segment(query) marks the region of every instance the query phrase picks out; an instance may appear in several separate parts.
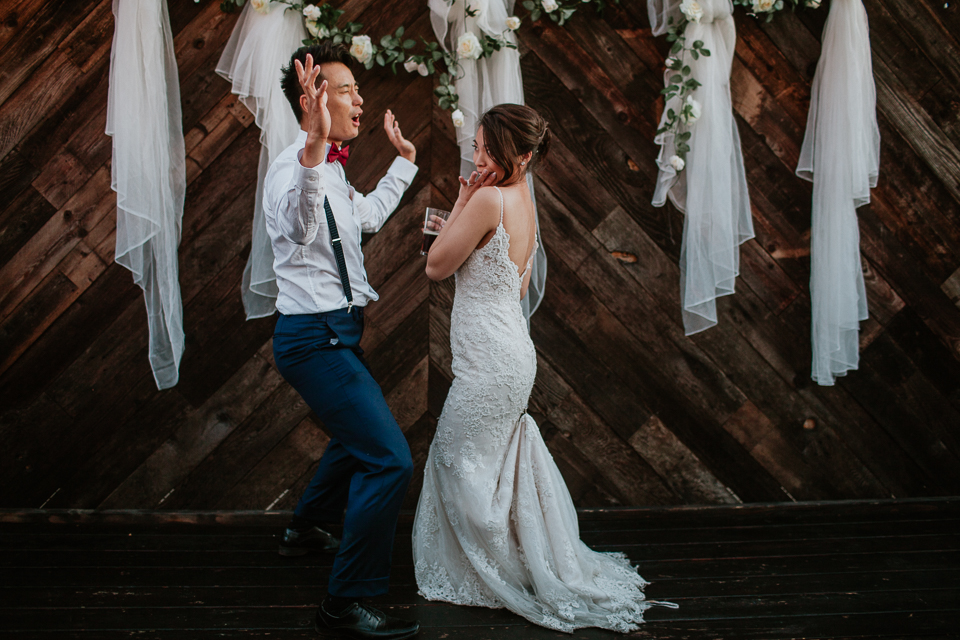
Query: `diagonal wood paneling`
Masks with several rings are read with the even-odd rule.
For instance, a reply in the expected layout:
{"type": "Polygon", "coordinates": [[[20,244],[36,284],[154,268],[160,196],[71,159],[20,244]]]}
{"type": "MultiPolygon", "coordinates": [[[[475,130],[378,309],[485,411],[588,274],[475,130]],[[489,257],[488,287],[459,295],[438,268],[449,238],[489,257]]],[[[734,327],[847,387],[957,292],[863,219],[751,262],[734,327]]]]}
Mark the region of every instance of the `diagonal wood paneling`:
{"type": "MultiPolygon", "coordinates": [[[[665,42],[650,36],[644,2],[625,2],[598,16],[583,11],[564,30],[551,23],[525,23],[519,34],[527,102],[550,120],[555,143],[536,183],[542,231],[550,262],[546,299],[532,321],[539,373],[530,406],[578,506],[757,502],[945,495],[960,492],[960,206],[957,9],[928,1],[869,0],[882,139],[882,176],[871,205],[858,211],[871,317],[861,328],[861,368],[827,389],[809,382],[809,184],[794,177],[825,12],[788,13],[765,25],[739,13],[732,90],[751,192],[757,237],[743,246],[737,294],[719,300],[720,326],[692,337],[682,335],[677,266],[684,218],[674,209],[651,207],[665,42]]],[[[321,422],[281,378],[272,361],[272,319],[245,322],[238,292],[249,245],[259,143],[258,128],[213,69],[237,17],[221,13],[216,3],[170,2],[180,76],[189,179],[180,258],[187,346],[177,388],[157,392],[146,359],[147,334],[142,300],[127,271],[113,263],[115,196],[109,188],[110,140],[103,134],[112,21],[109,0],[6,3],[0,13],[0,258],[0,506],[189,509],[292,509],[330,439],[321,422]]],[[[382,299],[370,307],[363,348],[412,449],[417,470],[405,506],[415,507],[426,455],[450,382],[449,320],[454,282],[430,283],[423,274],[418,229],[424,206],[450,207],[457,190],[458,153],[450,117],[434,104],[430,79],[375,70],[359,72],[366,125],[351,149],[350,180],[362,191],[371,189],[394,155],[377,122],[390,107],[418,148],[419,176],[381,232],[364,239],[367,270],[382,299]]],[[[336,2],[376,36],[406,24],[411,37],[430,36],[427,3],[405,0],[386,13],[370,0],[336,2]]]]}

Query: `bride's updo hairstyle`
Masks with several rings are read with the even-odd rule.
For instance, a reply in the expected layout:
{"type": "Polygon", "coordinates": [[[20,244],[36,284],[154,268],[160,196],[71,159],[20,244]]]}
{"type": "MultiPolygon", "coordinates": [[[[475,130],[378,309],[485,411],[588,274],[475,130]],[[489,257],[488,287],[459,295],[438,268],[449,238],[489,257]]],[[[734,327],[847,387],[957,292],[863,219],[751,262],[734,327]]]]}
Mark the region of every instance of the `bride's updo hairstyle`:
{"type": "Polygon", "coordinates": [[[524,168],[531,171],[548,152],[550,139],[547,122],[533,109],[524,105],[502,104],[491,108],[481,116],[478,126],[483,128],[486,151],[496,164],[504,169],[505,174],[500,182],[508,182],[520,169],[518,158],[524,154],[532,152],[532,157],[524,168]]]}

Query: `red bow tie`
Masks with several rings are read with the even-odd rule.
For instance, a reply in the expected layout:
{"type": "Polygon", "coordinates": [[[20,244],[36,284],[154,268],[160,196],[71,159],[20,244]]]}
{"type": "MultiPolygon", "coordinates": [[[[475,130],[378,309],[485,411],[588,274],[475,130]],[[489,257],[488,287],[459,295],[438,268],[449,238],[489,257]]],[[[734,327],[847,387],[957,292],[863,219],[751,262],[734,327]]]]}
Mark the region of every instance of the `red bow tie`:
{"type": "Polygon", "coordinates": [[[339,161],[344,167],[349,157],[349,146],[347,145],[340,148],[335,144],[331,144],[331,146],[327,156],[327,162],[333,163],[331,162],[339,161]]]}

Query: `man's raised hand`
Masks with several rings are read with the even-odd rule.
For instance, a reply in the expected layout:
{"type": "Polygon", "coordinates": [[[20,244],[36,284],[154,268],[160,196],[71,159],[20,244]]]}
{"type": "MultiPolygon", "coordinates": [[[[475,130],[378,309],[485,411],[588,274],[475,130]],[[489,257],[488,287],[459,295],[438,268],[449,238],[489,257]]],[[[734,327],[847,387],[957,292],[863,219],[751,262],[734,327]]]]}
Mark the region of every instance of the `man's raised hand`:
{"type": "Polygon", "coordinates": [[[384,128],[391,143],[395,146],[400,156],[414,164],[416,156],[416,149],[412,142],[405,139],[402,134],[399,126],[392,111],[388,109],[385,113],[384,118],[384,128]]]}
{"type": "Polygon", "coordinates": [[[303,94],[300,100],[300,104],[302,112],[301,127],[307,132],[308,136],[301,162],[305,166],[312,167],[322,163],[331,124],[331,119],[327,104],[327,83],[325,79],[318,88],[315,83],[320,73],[320,66],[313,64],[312,54],[307,54],[305,66],[299,60],[295,60],[295,66],[303,94]]]}

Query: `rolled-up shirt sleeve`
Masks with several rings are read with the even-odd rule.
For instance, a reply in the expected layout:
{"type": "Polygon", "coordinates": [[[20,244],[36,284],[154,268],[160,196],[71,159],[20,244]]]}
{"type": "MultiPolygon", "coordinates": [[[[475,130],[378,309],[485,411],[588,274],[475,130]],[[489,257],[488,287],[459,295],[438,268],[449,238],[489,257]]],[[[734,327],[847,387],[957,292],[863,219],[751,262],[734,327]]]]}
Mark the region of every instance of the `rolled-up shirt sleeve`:
{"type": "Polygon", "coordinates": [[[386,174],[379,182],[376,188],[366,195],[354,193],[354,211],[364,232],[376,232],[381,228],[389,216],[393,213],[400,201],[404,192],[412,183],[418,170],[417,166],[403,158],[398,156],[393,162],[386,174]]]}
{"type": "Polygon", "coordinates": [[[323,211],[324,177],[318,169],[305,167],[297,163],[294,167],[289,178],[287,188],[279,196],[276,206],[276,220],[279,232],[290,241],[299,245],[308,245],[315,240],[325,215],[323,211]]]}

